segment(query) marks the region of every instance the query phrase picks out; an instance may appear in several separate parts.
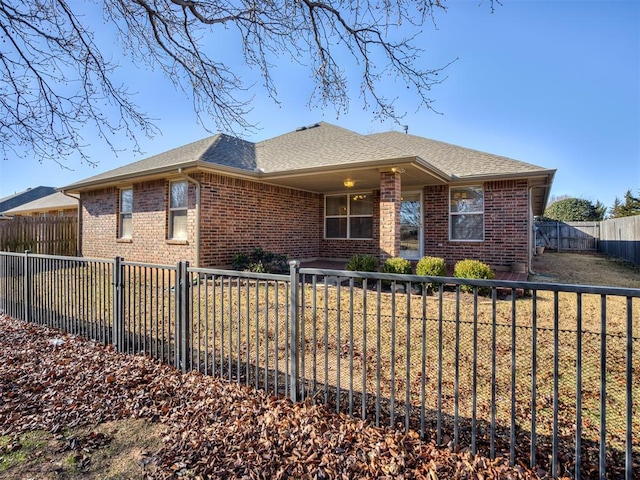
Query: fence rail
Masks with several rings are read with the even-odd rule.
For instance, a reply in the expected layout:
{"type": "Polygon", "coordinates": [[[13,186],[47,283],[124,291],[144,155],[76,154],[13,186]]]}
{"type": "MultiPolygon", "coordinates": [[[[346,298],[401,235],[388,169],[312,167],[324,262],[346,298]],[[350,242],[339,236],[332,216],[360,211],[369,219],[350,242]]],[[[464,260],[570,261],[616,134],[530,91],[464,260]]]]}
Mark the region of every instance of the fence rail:
{"type": "Polygon", "coordinates": [[[640,408],[639,399],[640,289],[631,289],[438,278],[300,268],[294,261],[288,276],[196,268],[183,261],[174,266],[128,263],[119,258],[108,260],[24,254],[0,253],[0,309],[11,316],[58,328],[116,346],[120,351],[147,354],[185,371],[195,370],[298,400],[309,398],[376,424],[419,431],[421,437],[493,457],[502,456],[547,470],[554,477],[631,479],[640,467],[640,408]]]}

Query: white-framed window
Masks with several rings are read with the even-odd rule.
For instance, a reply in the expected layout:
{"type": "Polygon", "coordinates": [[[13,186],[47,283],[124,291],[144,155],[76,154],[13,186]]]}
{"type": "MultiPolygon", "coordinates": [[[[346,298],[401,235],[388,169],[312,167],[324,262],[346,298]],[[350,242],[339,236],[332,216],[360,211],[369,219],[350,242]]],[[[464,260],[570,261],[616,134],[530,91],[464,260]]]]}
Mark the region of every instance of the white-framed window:
{"type": "Polygon", "coordinates": [[[373,198],[370,192],[357,193],[325,196],[325,238],[350,239],[371,239],[373,227],[373,198]]]}
{"type": "Polygon", "coordinates": [[[170,182],[169,203],[169,239],[178,240],[187,240],[187,224],[188,202],[188,183],[185,179],[184,181],[178,181],[170,182]]]}
{"type": "Polygon", "coordinates": [[[450,240],[455,241],[484,241],[484,193],[482,184],[472,186],[450,187],[450,240]]]}
{"type": "Polygon", "coordinates": [[[124,188],[120,190],[119,213],[119,238],[131,239],[132,235],[132,222],[133,200],[133,188],[124,188]]]}

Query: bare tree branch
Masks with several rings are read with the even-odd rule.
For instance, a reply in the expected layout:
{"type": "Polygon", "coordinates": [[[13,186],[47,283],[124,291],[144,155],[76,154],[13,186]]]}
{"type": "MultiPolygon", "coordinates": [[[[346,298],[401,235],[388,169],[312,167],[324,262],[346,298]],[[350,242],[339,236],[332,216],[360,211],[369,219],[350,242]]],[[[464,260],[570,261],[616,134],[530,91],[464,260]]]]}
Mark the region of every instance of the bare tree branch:
{"type": "MultiPolygon", "coordinates": [[[[429,69],[422,65],[422,50],[417,46],[421,28],[427,22],[435,22],[436,12],[446,12],[444,0],[317,0],[95,0],[102,7],[105,21],[116,30],[124,53],[140,64],[159,69],[191,99],[199,120],[207,128],[240,134],[256,127],[247,120],[258,78],[267,94],[277,102],[278,90],[273,74],[279,63],[289,61],[308,67],[314,80],[308,87],[309,106],[334,107],[338,115],[348,111],[353,91],[359,88],[361,104],[376,117],[399,120],[404,113],[395,110],[395,102],[400,96],[411,95],[417,108],[432,109],[431,88],[443,80],[441,74],[446,65],[429,69]],[[257,70],[249,81],[242,78],[245,69],[224,56],[231,38],[240,48],[245,68],[257,70]],[[389,81],[395,82],[398,92],[394,98],[384,97],[382,87],[389,81]]],[[[126,86],[113,84],[112,77],[116,65],[105,58],[83,18],[67,0],[0,0],[0,31],[4,37],[0,49],[0,140],[5,158],[21,154],[53,159],[63,165],[66,156],[79,153],[84,160],[91,162],[83,152],[82,128],[90,125],[114,151],[113,134],[122,133],[134,141],[137,134],[152,135],[157,131],[149,118],[136,107],[126,86]]]]}

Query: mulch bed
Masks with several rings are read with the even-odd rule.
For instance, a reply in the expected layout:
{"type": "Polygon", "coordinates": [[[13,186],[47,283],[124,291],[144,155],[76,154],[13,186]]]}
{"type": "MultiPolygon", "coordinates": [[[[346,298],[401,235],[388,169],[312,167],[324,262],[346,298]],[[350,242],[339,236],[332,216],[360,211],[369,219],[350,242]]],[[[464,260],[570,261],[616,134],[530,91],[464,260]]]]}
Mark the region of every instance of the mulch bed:
{"type": "Polygon", "coordinates": [[[0,315],[0,435],[13,435],[32,430],[43,429],[54,433],[66,428],[94,425],[111,420],[134,417],[162,423],[167,429],[163,447],[152,455],[153,469],[147,469],[146,478],[295,479],[407,478],[426,479],[532,479],[541,477],[524,466],[510,467],[505,459],[473,456],[465,449],[457,451],[420,440],[416,432],[404,433],[372,426],[360,420],[331,412],[322,406],[305,403],[292,404],[289,400],[192,372],[185,374],[145,357],[117,353],[111,347],[60,332],[0,315]]]}

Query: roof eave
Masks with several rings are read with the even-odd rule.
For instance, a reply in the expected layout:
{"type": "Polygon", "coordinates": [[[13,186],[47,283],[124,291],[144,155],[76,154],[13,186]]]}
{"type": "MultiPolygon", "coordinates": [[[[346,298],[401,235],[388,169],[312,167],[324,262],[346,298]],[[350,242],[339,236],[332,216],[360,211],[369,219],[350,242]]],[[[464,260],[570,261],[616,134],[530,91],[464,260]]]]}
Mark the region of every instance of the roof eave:
{"type": "Polygon", "coordinates": [[[331,165],[324,165],[285,171],[259,172],[261,178],[277,179],[278,178],[291,178],[291,177],[307,175],[320,172],[332,171],[339,171],[358,170],[370,168],[381,168],[398,166],[409,163],[414,163],[417,157],[402,157],[387,159],[382,159],[363,162],[331,165]]]}
{"type": "Polygon", "coordinates": [[[161,167],[141,172],[134,172],[104,179],[74,183],[58,190],[68,193],[77,194],[99,188],[105,188],[160,179],[164,178],[181,170],[185,173],[191,173],[199,171],[206,171],[216,173],[222,173],[239,177],[256,179],[259,172],[252,172],[247,170],[206,162],[199,160],[195,160],[161,167]]]}
{"type": "Polygon", "coordinates": [[[468,175],[466,176],[452,176],[450,179],[450,183],[455,184],[468,184],[469,182],[480,181],[482,182],[519,179],[545,178],[546,177],[552,180],[556,170],[552,169],[553,170],[540,170],[521,172],[517,172],[505,174],[468,175]]]}

